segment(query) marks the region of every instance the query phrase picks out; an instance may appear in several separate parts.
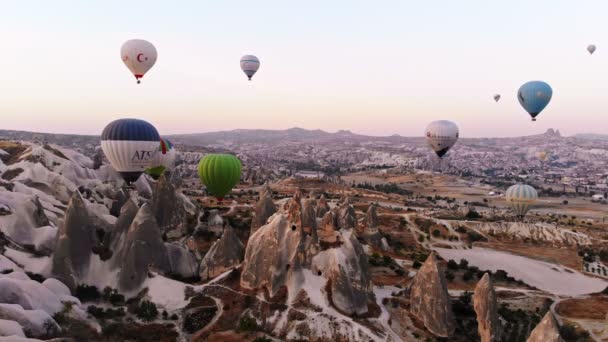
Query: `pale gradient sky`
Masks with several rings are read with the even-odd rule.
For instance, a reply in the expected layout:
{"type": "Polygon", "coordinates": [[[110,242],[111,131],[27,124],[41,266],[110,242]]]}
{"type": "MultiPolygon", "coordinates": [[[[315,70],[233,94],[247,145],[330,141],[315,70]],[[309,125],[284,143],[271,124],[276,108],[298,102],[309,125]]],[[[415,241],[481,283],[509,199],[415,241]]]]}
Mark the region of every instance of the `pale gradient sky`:
{"type": "Polygon", "coordinates": [[[120,117],[138,117],[152,122],[161,134],[188,133],[247,128],[285,129],[293,126],[331,131],[346,129],[362,134],[420,136],[430,120],[449,119],[458,123],[462,136],[511,136],[538,133],[552,126],[567,135],[582,132],[608,133],[608,33],[606,0],[520,0],[498,1],[478,0],[284,1],[131,1],[5,0],[0,3],[0,128],[63,133],[99,134],[107,122],[120,117]],[[142,38],[155,44],[160,55],[156,64],[138,86],[120,59],[119,50],[125,39],[142,38]],[[554,89],[553,100],[534,124],[516,101],[516,91],[522,83],[537,79],[547,81],[554,89]],[[247,82],[239,67],[240,56],[251,52],[259,57],[262,64],[253,82],[247,82]],[[599,47],[592,57],[585,49],[591,42],[599,47]],[[497,105],[491,97],[498,92],[504,96],[497,105]]]}

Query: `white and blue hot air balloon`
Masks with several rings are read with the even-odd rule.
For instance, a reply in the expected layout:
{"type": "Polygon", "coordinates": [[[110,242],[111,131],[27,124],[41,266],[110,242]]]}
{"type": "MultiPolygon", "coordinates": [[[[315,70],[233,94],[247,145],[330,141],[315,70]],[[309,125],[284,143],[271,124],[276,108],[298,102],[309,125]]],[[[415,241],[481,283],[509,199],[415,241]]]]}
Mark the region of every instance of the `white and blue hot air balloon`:
{"type": "Polygon", "coordinates": [[[154,163],[159,147],[160,136],[155,127],[146,121],[137,119],[119,119],[109,123],[104,129],[101,136],[101,146],[104,153],[107,158],[116,171],[120,174],[127,184],[131,184],[136,181],[143,172],[154,163]]]}
{"type": "Polygon", "coordinates": [[[260,62],[258,58],[256,56],[252,55],[246,55],[242,57],[240,61],[240,65],[242,70],[246,75],[250,81],[254,74],[256,73],[260,66],[260,62]]]}
{"type": "Polygon", "coordinates": [[[523,108],[529,113],[532,118],[532,121],[536,121],[536,116],[538,116],[548,104],[552,97],[552,88],[547,83],[540,81],[531,81],[522,85],[519,89],[517,95],[519,101],[523,108]]]}
{"type": "Polygon", "coordinates": [[[434,150],[438,157],[442,158],[454,144],[455,144],[459,137],[459,131],[458,127],[454,122],[446,120],[432,121],[426,128],[425,135],[428,145],[434,150]]]}
{"type": "Polygon", "coordinates": [[[518,183],[508,188],[505,194],[506,201],[515,213],[518,216],[522,218],[524,217],[530,208],[536,201],[538,197],[537,191],[532,187],[526,184],[518,183]]]}

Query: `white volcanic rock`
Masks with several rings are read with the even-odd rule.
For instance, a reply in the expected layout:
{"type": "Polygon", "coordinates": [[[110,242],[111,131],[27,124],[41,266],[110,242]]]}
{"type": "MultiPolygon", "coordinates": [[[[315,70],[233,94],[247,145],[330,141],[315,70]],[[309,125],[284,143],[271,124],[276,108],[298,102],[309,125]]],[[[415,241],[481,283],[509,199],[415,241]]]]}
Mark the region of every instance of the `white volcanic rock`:
{"type": "Polygon", "coordinates": [[[105,230],[105,227],[100,227],[96,225],[88,210],[84,200],[78,192],[75,192],[71,199],[65,214],[64,224],[60,227],[55,251],[52,258],[52,266],[51,273],[72,289],[76,287],[80,279],[84,279],[87,274],[91,258],[94,248],[100,245],[98,239],[96,231],[98,229],[105,230]]]}
{"type": "Polygon", "coordinates": [[[259,194],[259,199],[256,205],[255,210],[253,214],[250,232],[250,234],[256,233],[254,232],[262,226],[265,225],[270,217],[277,211],[277,208],[273,201],[272,191],[266,183],[262,188],[259,194]]]}
{"type": "Polygon", "coordinates": [[[364,229],[363,238],[371,245],[377,248],[384,250],[388,250],[389,248],[387,240],[383,237],[378,228],[379,220],[377,214],[377,204],[373,203],[369,207],[364,219],[364,229]]]}
{"type": "Polygon", "coordinates": [[[355,211],[354,207],[351,204],[351,199],[347,197],[344,201],[340,206],[337,213],[337,227],[341,229],[351,229],[355,228],[357,223],[355,211]]]}
{"type": "Polygon", "coordinates": [[[174,243],[165,243],[169,264],[170,272],[184,278],[190,278],[195,277],[198,273],[198,264],[196,259],[192,253],[186,248],[182,246],[178,245],[174,243]]]}
{"type": "Polygon", "coordinates": [[[316,211],[316,217],[318,218],[322,218],[327,212],[331,210],[327,201],[324,195],[321,195],[321,196],[317,204],[316,211]]]}
{"type": "Polygon", "coordinates": [[[339,234],[336,227],[336,217],[333,211],[329,211],[325,213],[322,219],[320,228],[317,231],[317,235],[320,241],[327,243],[332,244],[337,242],[339,238],[339,234]]]}
{"type": "Polygon", "coordinates": [[[0,319],[8,320],[17,322],[24,330],[29,332],[33,337],[46,336],[48,333],[55,334],[61,331],[59,326],[48,313],[42,310],[38,309],[31,310],[25,309],[20,305],[16,304],[10,304],[0,303],[0,319]]]}
{"type": "Polygon", "coordinates": [[[8,320],[0,319],[0,337],[5,336],[16,336],[25,337],[25,335],[22,328],[20,324],[14,321],[10,320],[8,320]]]}
{"type": "Polygon", "coordinates": [[[440,265],[433,251],[429,256],[423,265],[417,273],[410,287],[410,312],[424,323],[425,327],[432,333],[437,336],[444,337],[450,337],[454,332],[456,325],[453,314],[449,295],[443,269],[440,265]]]}
{"type": "Polygon", "coordinates": [[[170,267],[166,247],[162,239],[161,233],[153,213],[149,204],[144,204],[139,210],[130,226],[124,243],[123,250],[116,251],[121,257],[121,261],[118,284],[120,289],[128,291],[137,289],[145,280],[147,276],[149,267],[166,272],[170,270],[170,267]]]}
{"type": "Polygon", "coordinates": [[[559,332],[559,326],[553,314],[549,310],[541,321],[533,330],[527,340],[527,342],[564,342],[559,332]]]}
{"type": "Polygon", "coordinates": [[[211,247],[204,257],[200,265],[200,276],[202,280],[212,279],[241,263],[244,255],[244,247],[231,226],[227,224],[220,239],[217,240],[211,247]]]}
{"type": "Polygon", "coordinates": [[[112,230],[104,235],[104,244],[112,253],[112,257],[110,264],[114,267],[118,267],[122,262],[124,256],[122,254],[125,250],[126,237],[130,227],[139,209],[133,199],[129,198],[120,209],[120,214],[112,230]]]}
{"type": "Polygon", "coordinates": [[[1,274],[8,271],[8,270],[12,270],[14,271],[20,269],[16,264],[9,259],[5,257],[6,256],[0,254],[0,274],[1,274]]]}
{"type": "Polygon", "coordinates": [[[312,270],[322,275],[331,282],[331,301],[337,309],[349,315],[356,314],[365,314],[368,310],[368,301],[373,298],[373,286],[371,279],[367,257],[362,247],[351,230],[341,230],[342,244],[338,247],[332,248],[319,252],[312,260],[312,270]]]}
{"type": "Polygon", "coordinates": [[[155,217],[160,229],[164,233],[172,231],[176,231],[176,235],[183,235],[187,230],[188,223],[194,219],[194,206],[186,196],[180,196],[181,193],[168,181],[164,174],[161,176],[155,185],[151,203],[152,210],[155,214],[155,217]]]}
{"type": "Polygon", "coordinates": [[[241,286],[248,289],[257,289],[266,288],[271,296],[275,295],[281,287],[285,286],[289,276],[304,266],[309,264],[315,250],[312,238],[303,231],[301,215],[300,192],[296,192],[293,197],[280,212],[272,216],[267,224],[250,236],[246,249],[241,276],[241,286]]]}
{"type": "Polygon", "coordinates": [[[48,169],[42,163],[34,163],[27,161],[21,161],[21,162],[10,165],[8,170],[13,170],[22,169],[23,171],[10,181],[16,182],[20,182],[28,186],[39,190],[47,194],[52,196],[65,203],[69,201],[71,194],[77,190],[77,185],[65,177],[48,169]]]}
{"type": "Polygon", "coordinates": [[[0,278],[0,303],[17,304],[28,310],[40,309],[51,315],[61,310],[63,305],[59,297],[54,293],[38,282],[31,280],[18,279],[6,277],[0,278]]]}
{"type": "Polygon", "coordinates": [[[71,293],[68,287],[64,284],[58,280],[53,278],[48,278],[43,281],[42,284],[44,286],[58,296],[69,296],[72,294],[71,293]]]}
{"type": "Polygon", "coordinates": [[[500,332],[500,321],[498,315],[498,309],[497,300],[493,284],[489,274],[486,272],[476,285],[473,296],[474,309],[477,315],[478,331],[482,342],[492,342],[499,341],[501,335],[500,332]]]}
{"type": "Polygon", "coordinates": [[[491,233],[497,235],[503,235],[510,238],[523,239],[527,238],[535,241],[548,242],[556,244],[573,245],[587,245],[591,244],[590,238],[585,234],[558,227],[554,225],[542,223],[503,222],[490,222],[486,223],[471,223],[477,229],[484,233],[491,233]]]}
{"type": "Polygon", "coordinates": [[[213,232],[217,235],[215,236],[219,236],[222,234],[224,225],[224,221],[222,217],[219,213],[217,209],[213,209],[209,211],[209,215],[207,219],[207,228],[209,231],[213,232]]]}
{"type": "Polygon", "coordinates": [[[32,246],[37,251],[44,253],[48,253],[53,249],[55,236],[57,232],[56,228],[51,226],[45,210],[37,196],[30,195],[2,190],[0,190],[0,205],[3,209],[3,215],[0,215],[0,230],[18,244],[32,246]]]}

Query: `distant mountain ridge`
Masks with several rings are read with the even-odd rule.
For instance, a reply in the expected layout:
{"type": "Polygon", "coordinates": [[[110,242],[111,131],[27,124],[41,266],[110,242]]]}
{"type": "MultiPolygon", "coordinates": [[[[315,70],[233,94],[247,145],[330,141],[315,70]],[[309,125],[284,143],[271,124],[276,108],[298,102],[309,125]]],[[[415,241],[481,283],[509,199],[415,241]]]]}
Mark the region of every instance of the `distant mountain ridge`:
{"type": "MultiPolygon", "coordinates": [[[[319,129],[311,130],[295,127],[283,130],[257,129],[239,129],[214,132],[165,135],[175,143],[179,143],[187,145],[198,146],[217,144],[269,143],[288,142],[303,142],[318,143],[335,141],[350,142],[367,142],[371,141],[393,143],[421,143],[425,138],[421,136],[413,137],[407,137],[396,134],[388,136],[372,136],[354,133],[348,130],[340,130],[334,133],[327,132],[319,129]]],[[[0,138],[18,140],[46,142],[67,146],[85,145],[90,144],[99,145],[99,135],[59,134],[9,130],[0,130],[0,138]]],[[[463,142],[472,142],[491,139],[552,138],[562,138],[559,130],[549,129],[543,133],[529,136],[493,138],[492,137],[472,138],[462,138],[463,142]]],[[[608,140],[608,135],[594,134],[578,134],[573,137],[579,138],[608,140]]]]}

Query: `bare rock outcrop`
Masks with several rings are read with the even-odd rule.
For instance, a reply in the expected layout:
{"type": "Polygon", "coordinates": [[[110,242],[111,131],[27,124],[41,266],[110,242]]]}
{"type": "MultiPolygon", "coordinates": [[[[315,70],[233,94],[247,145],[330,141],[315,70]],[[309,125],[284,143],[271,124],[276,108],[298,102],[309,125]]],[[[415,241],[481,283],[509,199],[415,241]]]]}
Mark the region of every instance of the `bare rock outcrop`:
{"type": "Polygon", "coordinates": [[[440,265],[433,251],[429,256],[414,278],[410,288],[410,312],[424,323],[425,327],[433,334],[440,337],[449,337],[453,334],[456,325],[452,310],[446,282],[444,275],[444,271],[440,265]]]}
{"type": "Polygon", "coordinates": [[[364,229],[363,238],[371,245],[375,247],[383,250],[387,250],[389,249],[387,240],[382,235],[378,228],[379,220],[377,214],[377,204],[371,203],[366,213],[364,220],[364,229]]]}
{"type": "Polygon", "coordinates": [[[327,201],[327,200],[324,195],[321,195],[321,196],[317,204],[316,213],[316,217],[318,218],[322,218],[327,212],[331,210],[327,201]]]}
{"type": "Polygon", "coordinates": [[[215,233],[215,235],[219,237],[223,233],[224,221],[223,217],[220,214],[217,209],[213,209],[209,211],[209,215],[207,219],[207,230],[211,231],[211,232],[215,233]]]}
{"type": "Polygon", "coordinates": [[[339,235],[341,235],[337,232],[336,223],[336,214],[332,211],[328,211],[323,217],[321,223],[320,229],[317,230],[318,237],[321,242],[329,244],[333,244],[339,241],[339,235]]]}
{"type": "Polygon", "coordinates": [[[494,342],[500,340],[500,321],[498,315],[498,308],[496,294],[494,288],[493,283],[489,274],[485,273],[481,279],[476,285],[473,296],[474,309],[477,315],[478,331],[482,342],[494,342]]]}
{"type": "Polygon", "coordinates": [[[564,342],[564,341],[559,332],[559,326],[554,316],[550,310],[549,310],[541,321],[533,330],[527,340],[527,342],[564,342]]]}
{"type": "Polygon", "coordinates": [[[89,266],[93,250],[99,243],[94,224],[88,211],[85,203],[79,192],[75,192],[69,202],[64,221],[59,229],[55,251],[52,258],[52,265],[51,272],[55,277],[59,279],[71,289],[74,289],[78,283],[78,280],[84,277],[89,266]]]}
{"type": "Polygon", "coordinates": [[[316,223],[316,219],[315,208],[313,199],[306,199],[302,201],[302,227],[306,233],[312,235],[316,235],[316,230],[317,228],[316,223]]]}
{"type": "Polygon", "coordinates": [[[344,201],[339,208],[337,215],[337,227],[341,229],[355,229],[357,222],[356,217],[355,210],[351,203],[351,200],[348,196],[344,201]]]}
{"type": "Polygon", "coordinates": [[[265,225],[268,220],[277,210],[277,208],[273,201],[272,191],[268,185],[265,185],[261,190],[259,194],[259,199],[256,205],[254,213],[252,219],[250,234],[256,233],[254,232],[262,226],[265,225]]]}
{"type": "Polygon", "coordinates": [[[240,283],[242,287],[249,289],[257,289],[266,288],[271,296],[275,295],[281,287],[285,286],[289,276],[311,262],[312,256],[316,251],[312,237],[305,233],[302,228],[301,209],[301,194],[298,190],[279,213],[272,216],[269,222],[254,233],[249,239],[246,249],[240,283]]]}
{"type": "Polygon", "coordinates": [[[201,261],[199,274],[202,280],[205,280],[214,278],[226,271],[237,266],[243,259],[244,253],[245,251],[242,243],[237,236],[233,228],[229,225],[227,225],[220,239],[219,239],[214,243],[201,261]]]}
{"type": "Polygon", "coordinates": [[[312,261],[312,271],[320,274],[328,280],[331,290],[328,294],[333,305],[340,311],[349,315],[357,314],[359,315],[367,313],[368,309],[368,302],[372,297],[372,286],[371,277],[368,260],[363,248],[356,238],[352,230],[343,230],[341,233],[343,243],[338,247],[332,248],[322,251],[315,256],[312,261]]]}
{"type": "Polygon", "coordinates": [[[154,189],[151,204],[152,210],[155,214],[155,217],[159,227],[163,233],[174,231],[174,235],[182,235],[187,231],[188,223],[194,221],[195,209],[192,203],[187,198],[177,191],[173,184],[162,174],[156,183],[154,189]]]}
{"type": "Polygon", "coordinates": [[[185,247],[174,243],[165,243],[165,245],[167,252],[170,273],[175,276],[176,275],[182,278],[192,278],[198,276],[198,263],[193,253],[185,247]]]}
{"type": "Polygon", "coordinates": [[[125,240],[124,250],[117,252],[122,255],[121,264],[121,269],[119,273],[119,289],[127,291],[136,289],[143,283],[147,276],[150,267],[163,271],[170,271],[170,266],[166,247],[163,242],[160,230],[158,226],[150,205],[145,203],[139,210],[131,224],[125,240]]]}
{"type": "Polygon", "coordinates": [[[117,220],[112,230],[104,236],[104,244],[112,253],[113,257],[110,262],[113,267],[118,267],[124,257],[120,254],[125,251],[124,247],[128,231],[139,210],[139,208],[133,199],[129,198],[124,204],[121,209],[117,220]]]}

